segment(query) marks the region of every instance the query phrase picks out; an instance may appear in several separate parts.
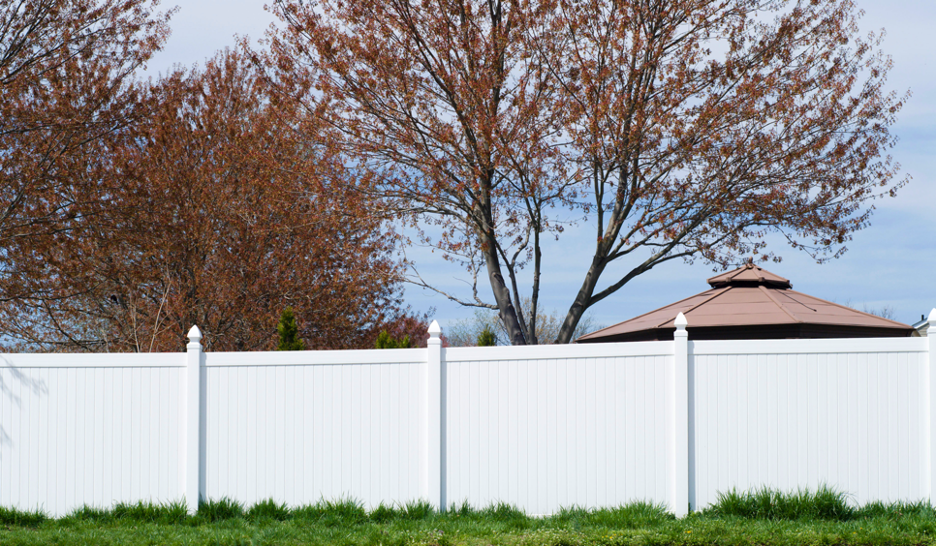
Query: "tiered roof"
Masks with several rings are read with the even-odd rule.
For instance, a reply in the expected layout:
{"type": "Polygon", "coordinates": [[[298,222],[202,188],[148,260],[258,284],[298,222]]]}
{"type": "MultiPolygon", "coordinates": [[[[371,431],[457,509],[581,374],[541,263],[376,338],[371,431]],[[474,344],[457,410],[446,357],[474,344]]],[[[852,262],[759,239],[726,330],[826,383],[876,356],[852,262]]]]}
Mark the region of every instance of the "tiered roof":
{"type": "Polygon", "coordinates": [[[869,337],[909,337],[913,330],[911,326],[863,312],[793,290],[791,281],[753,264],[748,264],[740,268],[707,279],[712,289],[620,323],[585,335],[577,339],[578,343],[626,341],[671,340],[675,329],[674,318],[681,312],[687,317],[690,339],[761,339],[869,337]]]}

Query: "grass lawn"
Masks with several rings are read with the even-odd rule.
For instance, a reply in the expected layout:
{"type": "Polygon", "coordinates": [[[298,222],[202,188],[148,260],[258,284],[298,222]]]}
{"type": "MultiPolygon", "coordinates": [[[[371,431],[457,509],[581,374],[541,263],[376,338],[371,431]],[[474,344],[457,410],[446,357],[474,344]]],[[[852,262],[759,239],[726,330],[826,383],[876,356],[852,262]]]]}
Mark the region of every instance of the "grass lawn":
{"type": "Polygon", "coordinates": [[[271,545],[275,544],[354,545],[504,545],[545,546],[650,544],[725,545],[825,545],[829,544],[870,545],[936,544],[936,512],[927,504],[873,504],[858,508],[848,507],[843,495],[822,488],[816,493],[803,492],[785,495],[769,491],[723,495],[717,505],[678,521],[658,506],[637,503],[614,509],[588,511],[573,509],[545,518],[530,517],[504,504],[487,508],[455,507],[439,515],[424,503],[395,508],[379,507],[369,513],[353,502],[325,503],[293,509],[267,501],[247,509],[225,500],[204,504],[194,518],[186,515],[183,506],[118,505],[109,510],[85,508],[55,521],[41,515],[0,508],[0,543],[4,546],[42,544],[163,545],[271,545]]]}

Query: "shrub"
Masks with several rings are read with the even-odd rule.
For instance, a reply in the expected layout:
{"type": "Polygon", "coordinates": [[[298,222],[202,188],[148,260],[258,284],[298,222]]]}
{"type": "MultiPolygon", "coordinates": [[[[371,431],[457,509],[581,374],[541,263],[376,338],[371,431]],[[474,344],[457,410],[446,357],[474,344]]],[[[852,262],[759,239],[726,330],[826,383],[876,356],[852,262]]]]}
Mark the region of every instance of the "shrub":
{"type": "Polygon", "coordinates": [[[305,343],[298,336],[298,328],[293,309],[290,307],[286,307],[281,314],[277,330],[279,334],[279,342],[277,348],[278,351],[286,351],[305,350],[305,343]]]}
{"type": "Polygon", "coordinates": [[[483,329],[479,334],[477,338],[477,346],[481,347],[496,346],[497,342],[496,334],[494,333],[488,325],[485,325],[483,329]]]}
{"type": "Polygon", "coordinates": [[[411,348],[411,343],[409,335],[405,335],[402,339],[394,339],[386,330],[382,330],[378,336],[375,345],[377,349],[411,348]]]}

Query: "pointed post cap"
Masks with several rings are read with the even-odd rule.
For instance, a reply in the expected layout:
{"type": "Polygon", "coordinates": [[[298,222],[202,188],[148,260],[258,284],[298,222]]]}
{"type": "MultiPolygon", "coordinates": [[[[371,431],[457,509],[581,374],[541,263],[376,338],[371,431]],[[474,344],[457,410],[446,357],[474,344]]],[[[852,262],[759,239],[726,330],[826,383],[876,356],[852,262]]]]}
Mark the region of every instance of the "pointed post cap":
{"type": "Polygon", "coordinates": [[[439,324],[436,320],[433,320],[428,329],[428,333],[430,334],[430,339],[440,339],[441,332],[442,332],[441,328],[439,324]]]}
{"type": "Polygon", "coordinates": [[[189,343],[187,347],[190,349],[201,348],[200,342],[202,338],[202,334],[197,326],[193,325],[186,336],[189,338],[189,343]]]}
{"type": "Polygon", "coordinates": [[[677,330],[685,330],[688,325],[688,322],[684,314],[681,311],[677,316],[674,321],[675,326],[677,330]]]}

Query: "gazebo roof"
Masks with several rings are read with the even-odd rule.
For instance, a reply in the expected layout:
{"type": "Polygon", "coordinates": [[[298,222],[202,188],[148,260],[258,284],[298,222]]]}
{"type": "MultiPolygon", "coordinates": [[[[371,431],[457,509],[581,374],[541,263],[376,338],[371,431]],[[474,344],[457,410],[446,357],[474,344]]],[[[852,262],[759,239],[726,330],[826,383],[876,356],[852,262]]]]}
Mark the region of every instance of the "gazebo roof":
{"type": "Polygon", "coordinates": [[[577,339],[578,343],[625,341],[640,341],[672,339],[675,317],[682,311],[689,322],[690,339],[757,339],[843,337],[907,337],[913,332],[912,327],[792,290],[790,281],[751,263],[740,268],[708,279],[711,289],[629,320],[585,335],[577,339]]]}

